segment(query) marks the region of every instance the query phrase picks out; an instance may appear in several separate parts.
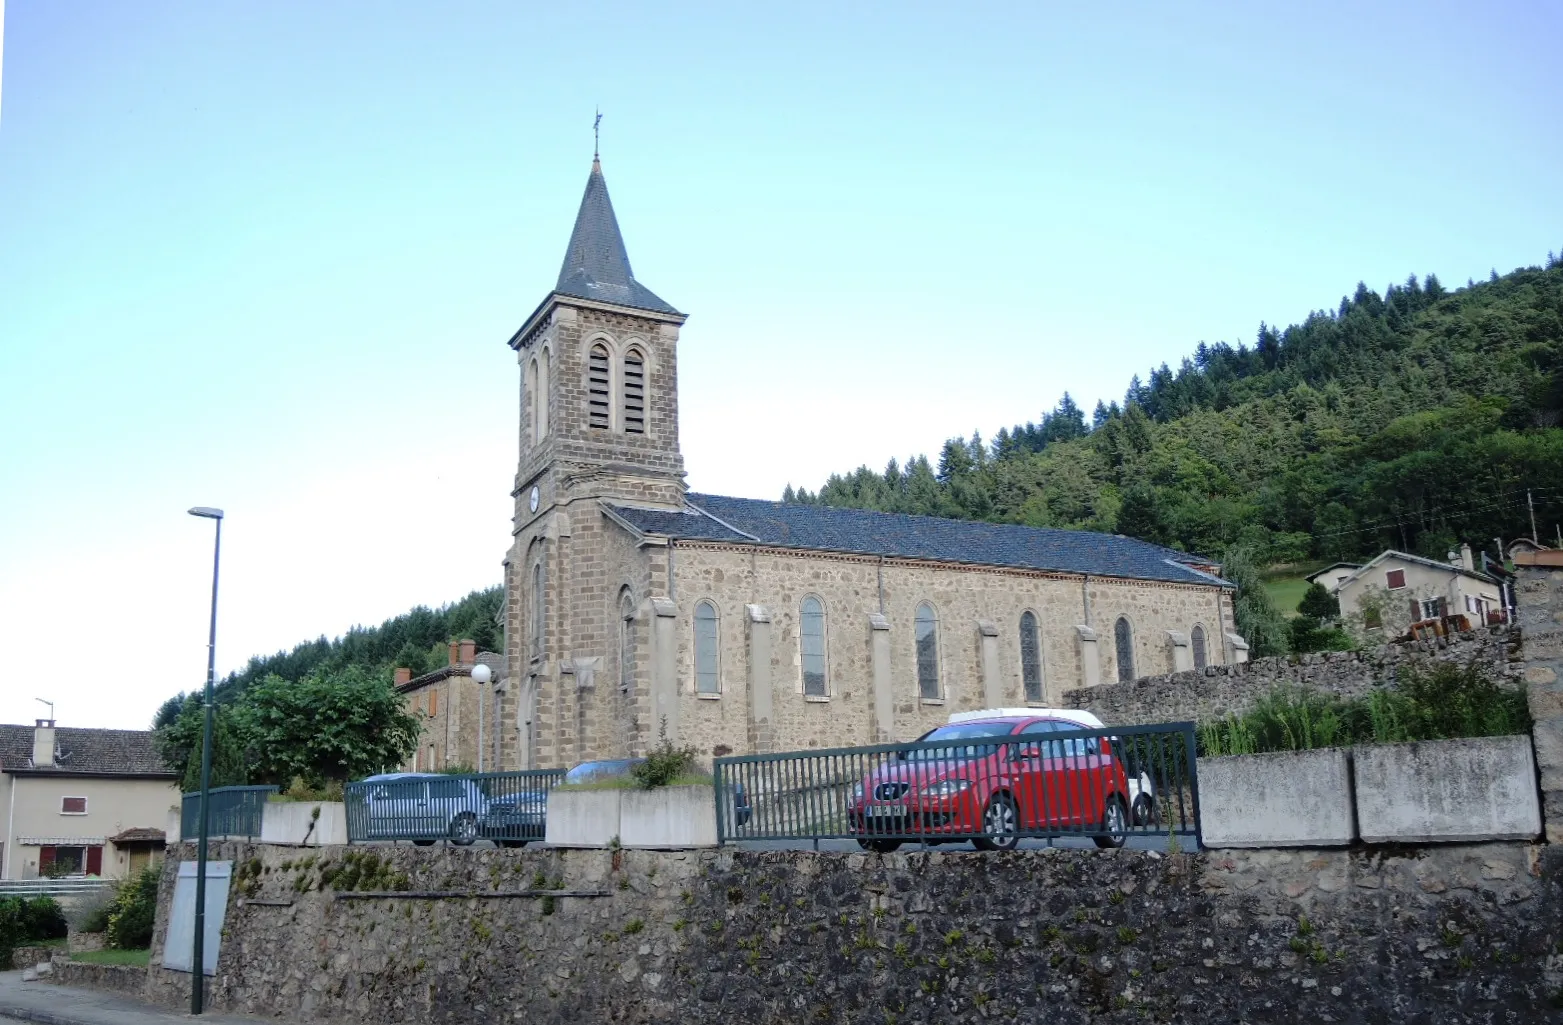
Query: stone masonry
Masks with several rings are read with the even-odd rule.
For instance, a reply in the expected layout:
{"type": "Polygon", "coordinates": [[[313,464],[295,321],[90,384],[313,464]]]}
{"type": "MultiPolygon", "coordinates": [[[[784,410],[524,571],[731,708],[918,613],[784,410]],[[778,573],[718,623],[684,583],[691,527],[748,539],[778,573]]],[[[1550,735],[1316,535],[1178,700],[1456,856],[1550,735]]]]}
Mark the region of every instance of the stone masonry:
{"type": "Polygon", "coordinates": [[[1531,715],[1534,721],[1533,740],[1543,799],[1546,836],[1550,843],[1563,843],[1563,552],[1522,553],[1516,557],[1516,591],[1521,627],[1525,632],[1524,673],[1531,715]]]}
{"type": "MultiPolygon", "coordinates": [[[[1443,639],[1399,642],[1369,649],[1266,658],[1245,663],[1211,666],[1205,670],[1146,677],[1127,683],[1067,691],[1062,698],[1067,705],[1091,710],[1109,724],[1122,725],[1176,721],[1202,721],[1245,712],[1258,699],[1279,686],[1298,686],[1351,699],[1392,683],[1403,666],[1432,660],[1482,663],[1499,679],[1519,684],[1530,677],[1526,661],[1532,638],[1527,626],[1522,647],[1520,631],[1507,628],[1485,628],[1443,639]]],[[[1525,615],[1526,598],[1519,601],[1525,615]]]]}
{"type": "MultiPolygon", "coordinates": [[[[968,853],[829,854],[749,851],[641,852],[382,847],[321,851],[221,842],[214,855],[237,866],[210,1007],[301,1021],[404,1023],[769,1023],[1169,1022],[1208,1025],[1314,1022],[1446,1025],[1563,1022],[1558,997],[1563,971],[1559,848],[1512,843],[1383,850],[1222,852],[1208,855],[1046,850],[999,855],[968,853]]],[[[188,975],[153,967],[147,994],[173,1008],[188,1001],[188,975]]],[[[152,963],[159,964],[174,866],[165,869],[152,963]]]]}

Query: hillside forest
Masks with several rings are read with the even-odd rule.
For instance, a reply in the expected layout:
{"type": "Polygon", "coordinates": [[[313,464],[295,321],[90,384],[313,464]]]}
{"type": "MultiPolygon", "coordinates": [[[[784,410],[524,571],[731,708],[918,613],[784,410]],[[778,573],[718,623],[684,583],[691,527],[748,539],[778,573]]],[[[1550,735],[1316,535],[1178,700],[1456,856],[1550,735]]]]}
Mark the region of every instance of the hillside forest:
{"type": "MultiPolygon", "coordinates": [[[[1364,559],[1391,547],[1441,560],[1462,541],[1497,555],[1496,540],[1531,535],[1527,491],[1543,542],[1554,536],[1563,512],[1563,261],[1549,253],[1547,263],[1449,291],[1432,275],[1391,286],[1382,295],[1361,284],[1338,304],[1281,330],[1261,323],[1252,344],[1200,343],[1174,369],[1165,363],[1130,381],[1122,402],[1098,403],[1089,416],[1067,395],[1038,421],[999,429],[993,437],[951,438],[934,461],[924,455],[832,476],[815,492],[787,487],[785,501],[1112,532],[1258,567],[1364,559]]],[[[1284,639],[1267,638],[1260,651],[1284,651],[1284,639]]]]}

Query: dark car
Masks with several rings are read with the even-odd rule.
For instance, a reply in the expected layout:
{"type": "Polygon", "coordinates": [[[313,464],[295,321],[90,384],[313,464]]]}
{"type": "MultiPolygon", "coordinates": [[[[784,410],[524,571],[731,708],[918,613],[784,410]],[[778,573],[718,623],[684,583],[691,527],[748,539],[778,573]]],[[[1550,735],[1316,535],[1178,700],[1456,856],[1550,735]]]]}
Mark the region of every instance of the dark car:
{"type": "Polygon", "coordinates": [[[926,733],[919,741],[947,743],[937,748],[909,748],[865,777],[854,789],[848,804],[849,830],[867,850],[895,850],[909,836],[937,842],[970,838],[981,849],[1012,850],[1024,833],[1075,830],[1092,833],[1099,847],[1121,847],[1128,832],[1131,794],[1130,782],[1110,736],[1086,735],[1082,724],[1056,717],[1004,716],[952,723],[926,733]]]}
{"type": "Polygon", "coordinates": [[[542,841],[546,832],[547,788],[537,788],[514,794],[495,795],[488,804],[488,813],[482,824],[482,835],[502,847],[521,847],[532,841],[542,841]]]}

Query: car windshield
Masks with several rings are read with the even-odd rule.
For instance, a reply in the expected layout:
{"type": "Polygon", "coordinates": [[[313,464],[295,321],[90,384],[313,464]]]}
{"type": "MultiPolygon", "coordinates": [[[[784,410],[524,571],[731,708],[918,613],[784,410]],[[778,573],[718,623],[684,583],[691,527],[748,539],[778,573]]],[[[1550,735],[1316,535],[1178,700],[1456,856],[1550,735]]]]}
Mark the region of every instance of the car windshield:
{"type": "MultiPolygon", "coordinates": [[[[1009,736],[1014,729],[1015,724],[1010,722],[974,723],[953,724],[937,728],[920,738],[920,742],[945,742],[1009,736]]],[[[959,745],[904,753],[901,757],[916,760],[942,759],[953,756],[967,758],[980,757],[991,754],[998,749],[998,744],[981,744],[959,745]]]]}
{"type": "Polygon", "coordinates": [[[582,763],[570,769],[563,780],[565,784],[584,784],[628,776],[636,765],[644,759],[617,759],[582,763]]]}

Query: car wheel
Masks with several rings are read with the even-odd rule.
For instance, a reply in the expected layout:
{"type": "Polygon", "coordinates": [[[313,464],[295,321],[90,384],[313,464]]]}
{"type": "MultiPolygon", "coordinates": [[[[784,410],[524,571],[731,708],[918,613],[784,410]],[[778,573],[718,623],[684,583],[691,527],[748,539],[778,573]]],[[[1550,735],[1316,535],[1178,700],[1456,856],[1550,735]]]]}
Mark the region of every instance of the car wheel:
{"type": "Polygon", "coordinates": [[[1154,803],[1148,795],[1142,794],[1135,798],[1132,811],[1131,822],[1137,826],[1149,826],[1155,823],[1156,814],[1154,803]]]}
{"type": "Polygon", "coordinates": [[[897,840],[859,839],[858,843],[863,849],[879,853],[891,853],[902,847],[902,841],[897,840]]]}
{"type": "Polygon", "coordinates": [[[425,847],[431,846],[436,842],[431,839],[416,839],[411,842],[416,846],[425,847]]]}
{"type": "Polygon", "coordinates": [[[454,818],[450,827],[450,837],[453,844],[460,846],[467,846],[473,844],[478,837],[479,830],[476,816],[469,812],[463,812],[454,818]]]}
{"type": "Polygon", "coordinates": [[[984,812],[982,826],[984,835],[974,838],[973,845],[981,850],[1013,850],[1018,844],[1018,814],[1013,800],[1006,794],[1001,793],[992,798],[984,812]]]}
{"type": "Polygon", "coordinates": [[[1103,833],[1092,838],[1098,847],[1108,849],[1121,847],[1126,840],[1128,829],[1127,815],[1122,798],[1115,794],[1108,798],[1101,827],[1103,833]]]}

